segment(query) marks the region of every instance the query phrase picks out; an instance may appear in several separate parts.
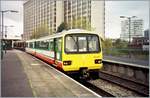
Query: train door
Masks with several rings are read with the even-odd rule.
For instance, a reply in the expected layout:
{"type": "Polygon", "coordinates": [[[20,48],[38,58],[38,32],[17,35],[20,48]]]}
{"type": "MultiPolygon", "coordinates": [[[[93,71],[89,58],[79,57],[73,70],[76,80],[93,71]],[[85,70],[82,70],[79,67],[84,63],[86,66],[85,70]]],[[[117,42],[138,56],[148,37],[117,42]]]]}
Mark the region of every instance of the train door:
{"type": "Polygon", "coordinates": [[[55,59],[54,56],[55,58],[54,53],[54,39],[50,39],[49,41],[49,45],[50,57],[54,59],[55,59]]]}
{"type": "Polygon", "coordinates": [[[57,46],[56,45],[56,38],[54,38],[54,63],[57,57],[55,56],[57,56],[56,53],[57,53],[56,50],[57,46]]]}
{"type": "Polygon", "coordinates": [[[62,38],[55,38],[54,41],[54,54],[55,64],[57,67],[61,67],[61,64],[60,64],[62,60],[62,38]]]}

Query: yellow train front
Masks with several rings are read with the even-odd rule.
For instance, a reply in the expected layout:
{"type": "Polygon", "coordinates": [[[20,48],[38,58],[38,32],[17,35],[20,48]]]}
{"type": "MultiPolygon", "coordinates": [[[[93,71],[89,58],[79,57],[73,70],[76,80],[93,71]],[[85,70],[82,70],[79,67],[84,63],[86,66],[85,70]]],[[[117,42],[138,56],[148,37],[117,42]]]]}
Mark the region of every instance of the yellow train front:
{"type": "Polygon", "coordinates": [[[84,77],[88,77],[90,74],[97,73],[94,75],[98,75],[98,71],[102,68],[102,51],[101,47],[100,36],[96,33],[84,30],[80,30],[76,29],[74,30],[72,30],[64,31],[60,33],[46,37],[30,41],[27,41],[29,45],[28,46],[26,50],[28,52],[40,58],[64,71],[68,73],[81,73],[84,77]],[[47,42],[47,49],[38,48],[40,45],[40,47],[44,47],[44,44],[41,43],[47,42]]]}

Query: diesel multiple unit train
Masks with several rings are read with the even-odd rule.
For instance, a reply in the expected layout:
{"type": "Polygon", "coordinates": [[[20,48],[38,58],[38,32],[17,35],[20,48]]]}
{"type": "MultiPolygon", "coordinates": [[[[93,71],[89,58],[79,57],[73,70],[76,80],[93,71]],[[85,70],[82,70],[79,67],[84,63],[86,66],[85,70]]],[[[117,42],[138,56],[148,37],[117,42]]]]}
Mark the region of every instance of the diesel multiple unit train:
{"type": "Polygon", "coordinates": [[[102,53],[100,37],[98,34],[93,32],[79,29],[70,29],[72,30],[64,31],[49,36],[38,38],[40,39],[34,39],[26,41],[26,45],[25,50],[26,52],[31,54],[47,62],[48,63],[53,65],[59,69],[67,73],[73,73],[75,72],[80,73],[84,76],[86,77],[90,75],[98,75],[99,70],[102,68],[102,53]]]}

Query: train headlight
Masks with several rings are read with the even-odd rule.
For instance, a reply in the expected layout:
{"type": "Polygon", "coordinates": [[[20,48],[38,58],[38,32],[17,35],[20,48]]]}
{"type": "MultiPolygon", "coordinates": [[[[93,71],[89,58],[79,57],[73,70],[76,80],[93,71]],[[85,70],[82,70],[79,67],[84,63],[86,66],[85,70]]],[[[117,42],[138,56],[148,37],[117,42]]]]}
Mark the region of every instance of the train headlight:
{"type": "Polygon", "coordinates": [[[95,64],[101,64],[102,62],[102,60],[100,59],[96,59],[95,62],[95,64]]]}
{"type": "Polygon", "coordinates": [[[63,65],[71,65],[72,61],[63,61],[63,65]]]}

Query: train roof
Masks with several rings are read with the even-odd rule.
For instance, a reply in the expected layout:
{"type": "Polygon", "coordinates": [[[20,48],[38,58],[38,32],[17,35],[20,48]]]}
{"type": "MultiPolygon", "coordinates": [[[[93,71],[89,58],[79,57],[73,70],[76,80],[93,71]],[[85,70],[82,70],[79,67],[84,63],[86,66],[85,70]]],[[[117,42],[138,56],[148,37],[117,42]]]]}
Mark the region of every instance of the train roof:
{"type": "Polygon", "coordinates": [[[81,29],[71,29],[65,32],[68,33],[82,33],[80,32],[85,33],[94,33],[94,31],[90,31],[81,29]]]}
{"type": "Polygon", "coordinates": [[[94,32],[95,31],[89,31],[81,29],[72,29],[68,30],[64,30],[61,32],[59,32],[55,34],[43,37],[36,39],[34,39],[26,41],[27,42],[38,41],[43,40],[47,40],[51,38],[60,37],[65,35],[68,34],[82,33],[87,33],[94,34],[99,34],[94,32]]]}

